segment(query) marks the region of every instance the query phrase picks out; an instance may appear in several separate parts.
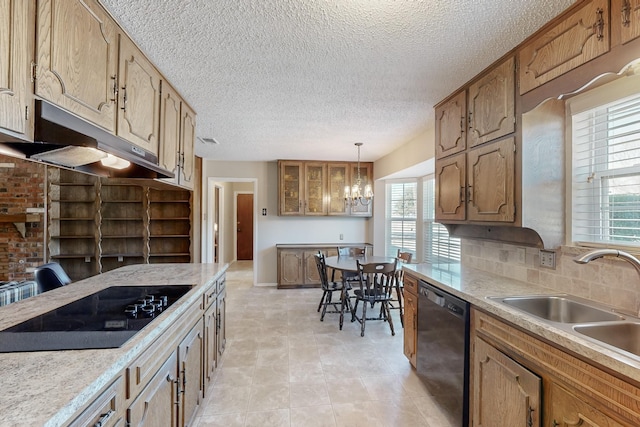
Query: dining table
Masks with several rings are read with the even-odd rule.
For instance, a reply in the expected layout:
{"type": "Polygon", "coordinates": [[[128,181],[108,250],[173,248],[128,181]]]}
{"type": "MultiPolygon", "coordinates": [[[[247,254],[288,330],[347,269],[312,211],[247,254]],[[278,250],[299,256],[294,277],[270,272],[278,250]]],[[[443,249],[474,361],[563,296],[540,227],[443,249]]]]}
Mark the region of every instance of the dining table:
{"type": "MultiPolygon", "coordinates": [[[[396,261],[396,257],[384,256],[364,255],[362,256],[334,256],[326,257],[325,261],[326,267],[339,271],[342,273],[347,272],[356,273],[358,270],[358,261],[360,264],[379,263],[391,263],[396,261]]],[[[345,305],[350,305],[348,299],[348,287],[345,278],[346,274],[342,274],[342,280],[343,284],[341,292],[341,304],[339,326],[340,330],[342,330],[344,319],[344,313],[345,305]]],[[[398,262],[397,267],[401,268],[401,264],[398,262]]]]}

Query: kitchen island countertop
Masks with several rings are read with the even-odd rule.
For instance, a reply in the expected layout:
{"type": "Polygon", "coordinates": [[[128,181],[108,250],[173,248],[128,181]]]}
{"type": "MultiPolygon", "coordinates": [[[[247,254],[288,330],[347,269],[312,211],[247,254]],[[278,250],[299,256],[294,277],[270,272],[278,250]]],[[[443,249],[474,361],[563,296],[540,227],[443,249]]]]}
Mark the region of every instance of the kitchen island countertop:
{"type": "Polygon", "coordinates": [[[189,284],[195,286],[148,326],[143,329],[119,348],[107,349],[5,353],[0,354],[0,426],[56,426],[65,424],[101,390],[108,385],[140,354],[197,300],[202,298],[203,291],[225,272],[229,265],[207,264],[143,264],[122,267],[0,308],[0,331],[37,315],[41,314],[111,286],[156,285],[168,285],[189,284]]]}

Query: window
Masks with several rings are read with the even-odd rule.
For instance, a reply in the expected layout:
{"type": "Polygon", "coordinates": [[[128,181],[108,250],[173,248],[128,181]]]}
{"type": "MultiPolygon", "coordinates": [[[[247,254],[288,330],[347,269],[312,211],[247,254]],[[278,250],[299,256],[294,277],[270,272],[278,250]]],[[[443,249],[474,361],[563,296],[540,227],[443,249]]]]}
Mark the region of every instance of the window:
{"type": "Polygon", "coordinates": [[[572,138],[573,142],[572,155],[572,240],[577,243],[593,243],[640,246],[640,92],[636,94],[578,112],[572,114],[572,138]]]}
{"type": "Polygon", "coordinates": [[[396,256],[398,250],[405,252],[411,252],[415,257],[417,245],[416,240],[417,235],[416,231],[417,219],[417,182],[398,182],[388,183],[386,188],[387,198],[387,209],[386,222],[387,234],[386,243],[387,241],[386,254],[389,256],[396,256]]]}
{"type": "Polygon", "coordinates": [[[450,238],[447,229],[442,225],[435,222],[435,180],[433,176],[423,178],[423,217],[424,245],[423,260],[432,264],[457,262],[460,261],[460,239],[456,238],[450,238]]]}

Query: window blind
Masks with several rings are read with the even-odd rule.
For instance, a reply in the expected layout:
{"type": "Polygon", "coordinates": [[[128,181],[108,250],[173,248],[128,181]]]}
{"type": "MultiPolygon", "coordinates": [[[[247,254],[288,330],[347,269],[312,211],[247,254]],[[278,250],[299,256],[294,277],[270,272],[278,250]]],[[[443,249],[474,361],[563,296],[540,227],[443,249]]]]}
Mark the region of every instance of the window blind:
{"type": "Polygon", "coordinates": [[[640,93],[572,115],[572,237],[575,243],[583,242],[640,246],[640,93]]]}
{"type": "Polygon", "coordinates": [[[447,229],[442,225],[435,221],[435,180],[433,176],[423,178],[423,215],[424,245],[423,251],[424,257],[423,261],[435,264],[456,262],[460,260],[460,255],[461,251],[459,238],[450,238],[447,229]]]}
{"type": "Polygon", "coordinates": [[[417,182],[398,182],[388,183],[386,189],[387,196],[386,223],[387,230],[386,247],[386,252],[387,256],[396,256],[398,251],[409,252],[416,256],[416,240],[417,236],[416,232],[417,218],[417,182]]]}

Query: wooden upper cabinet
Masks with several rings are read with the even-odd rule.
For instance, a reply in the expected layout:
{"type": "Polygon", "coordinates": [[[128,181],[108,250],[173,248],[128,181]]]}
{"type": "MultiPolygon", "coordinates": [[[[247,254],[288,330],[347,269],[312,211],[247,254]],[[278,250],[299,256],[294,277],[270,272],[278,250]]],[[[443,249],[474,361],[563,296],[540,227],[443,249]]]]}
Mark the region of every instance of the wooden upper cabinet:
{"type": "Polygon", "coordinates": [[[161,102],[160,136],[159,165],[163,168],[178,175],[179,155],[181,132],[180,126],[181,120],[181,100],[176,91],[169,85],[163,82],[161,102]]]}
{"type": "Polygon", "coordinates": [[[515,218],[515,138],[508,138],[482,146],[468,152],[468,192],[467,201],[468,219],[472,221],[505,222],[513,222],[515,218]]]}
{"type": "Polygon", "coordinates": [[[120,35],[119,86],[119,104],[117,126],[117,135],[131,142],[137,146],[153,154],[158,155],[159,136],[158,138],[160,111],[160,74],[152,64],[127,36],[120,35]]]}
{"type": "Polygon", "coordinates": [[[466,117],[466,92],[462,91],[453,98],[435,109],[436,119],[435,137],[436,139],[436,158],[442,158],[462,151],[466,148],[465,139],[466,117]]]}
{"type": "Polygon", "coordinates": [[[522,47],[519,52],[519,70],[520,94],[523,94],[609,51],[610,45],[610,37],[608,0],[590,0],[582,2],[582,6],[551,29],[543,33],[522,47]]]}
{"type": "MultiPolygon", "coordinates": [[[[621,28],[621,42],[624,43],[628,42],[636,38],[640,37],[640,0],[618,0],[622,3],[620,7],[621,8],[620,12],[622,17],[621,28]]],[[[619,13],[615,10],[612,10],[612,13],[619,13]]]]}
{"type": "Polygon", "coordinates": [[[467,143],[470,148],[486,142],[514,132],[515,128],[515,61],[512,57],[493,69],[487,74],[469,87],[468,108],[468,130],[467,143]]]}
{"type": "Polygon", "coordinates": [[[279,166],[279,215],[302,215],[304,211],[303,208],[304,187],[303,168],[303,162],[297,161],[280,161],[279,166]]]}
{"type": "Polygon", "coordinates": [[[118,26],[95,0],[39,0],[37,12],[37,41],[36,50],[37,64],[35,94],[112,132],[116,131],[116,108],[118,44],[118,26]]]}
{"type": "Polygon", "coordinates": [[[326,181],[327,167],[326,163],[320,162],[306,162],[304,168],[305,186],[304,211],[305,215],[327,215],[327,205],[325,197],[326,189],[326,181]]]}
{"type": "Polygon", "coordinates": [[[0,130],[9,130],[27,139],[33,139],[33,127],[29,119],[29,114],[33,109],[33,99],[31,85],[31,64],[33,57],[35,4],[35,0],[2,0],[0,4],[0,130]]]}
{"type": "Polygon", "coordinates": [[[435,217],[436,221],[454,220],[465,220],[466,216],[466,198],[465,194],[466,190],[466,154],[462,153],[455,156],[444,159],[440,159],[436,161],[435,184],[435,217]]]}
{"type": "Polygon", "coordinates": [[[345,163],[330,163],[327,165],[328,187],[328,215],[347,215],[347,207],[344,196],[344,190],[346,185],[350,182],[349,175],[349,165],[345,163]]]}
{"type": "Polygon", "coordinates": [[[180,170],[178,183],[182,186],[193,189],[194,185],[195,167],[195,156],[194,152],[196,120],[196,113],[183,102],[181,107],[182,111],[180,148],[180,170]]]}

